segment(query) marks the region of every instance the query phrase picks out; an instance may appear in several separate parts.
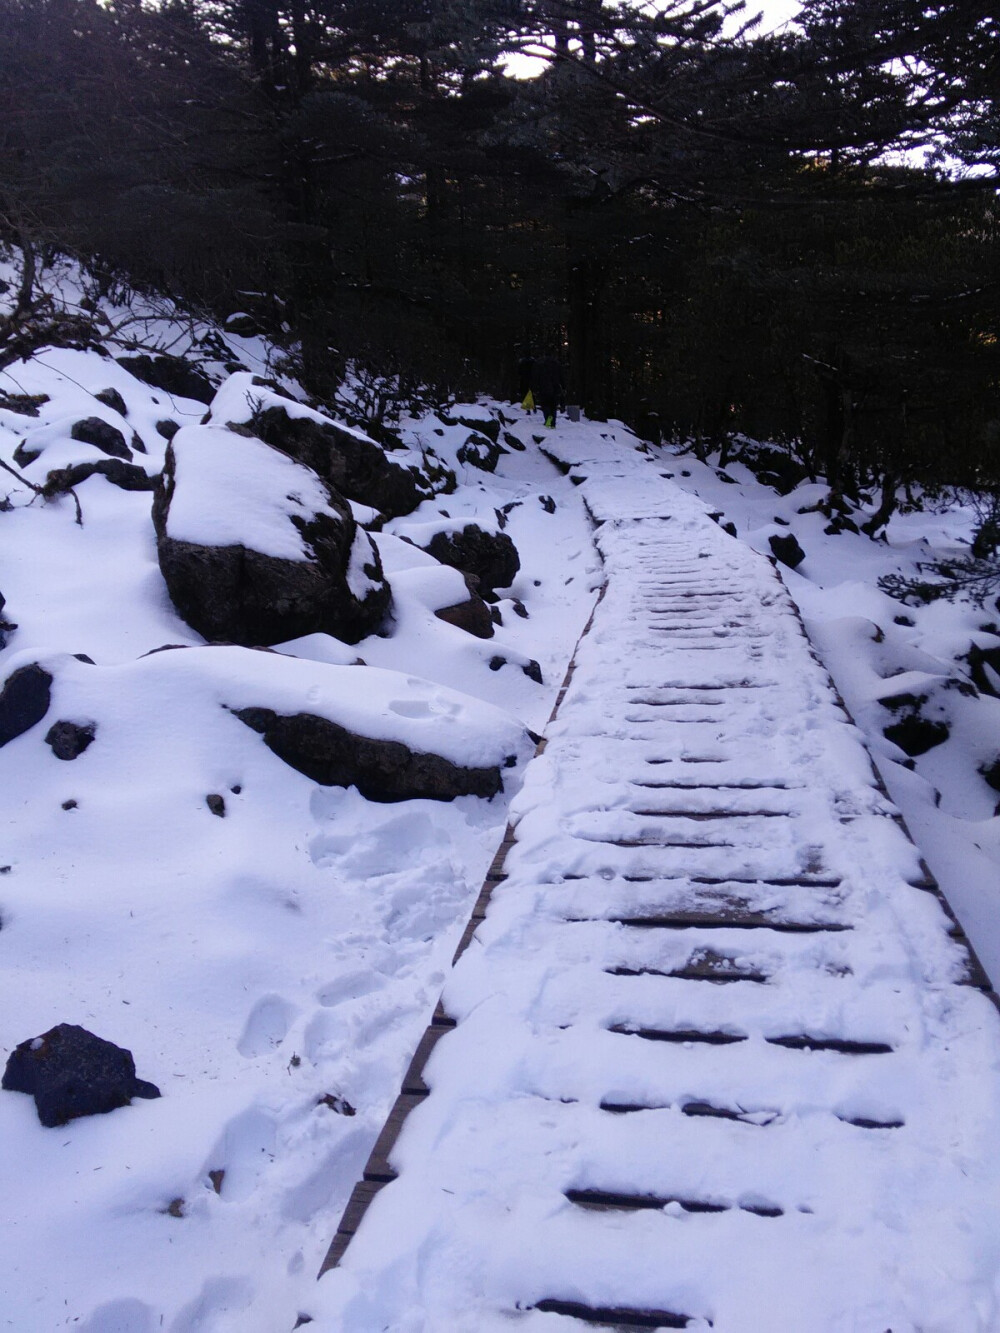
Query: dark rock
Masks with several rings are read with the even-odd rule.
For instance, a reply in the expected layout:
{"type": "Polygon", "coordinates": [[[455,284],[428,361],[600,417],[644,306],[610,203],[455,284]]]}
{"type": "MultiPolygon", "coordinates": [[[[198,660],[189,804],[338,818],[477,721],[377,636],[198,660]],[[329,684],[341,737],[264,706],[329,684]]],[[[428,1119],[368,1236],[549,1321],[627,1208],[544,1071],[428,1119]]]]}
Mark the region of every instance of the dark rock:
{"type": "Polygon", "coordinates": [[[254,336],[261,332],[257,321],[251,314],[244,312],[235,312],[227,317],[224,323],[224,332],[238,336],[254,336]]]}
{"type": "Polygon", "coordinates": [[[473,594],[469,600],[439,609],[434,614],[439,619],[481,639],[493,638],[493,621],[490,608],[483,599],[473,594]]]}
{"type": "Polygon", "coordinates": [[[493,625],[503,626],[502,613],[499,607],[494,604],[487,608],[491,617],[493,625]]]}
{"type": "Polygon", "coordinates": [[[378,553],[367,537],[368,559],[362,568],[373,584],[362,600],[354,596],[347,579],[358,528],[344,500],[327,486],[328,503],[339,517],[319,512],[308,523],[291,516],[306,543],[311,558],[300,560],[276,558],[242,546],[212,547],[177,540],[168,535],[169,508],[176,484],[174,444],[167,447],[164,472],[153,500],[153,520],[157,535],[159,562],[173,603],[184,620],[208,640],[253,646],[273,644],[314,632],[326,632],[351,644],[382,627],[392,594],[383,574],[378,553]]]}
{"type": "Polygon", "coordinates": [[[511,449],[518,451],[525,451],[526,447],[524,443],[516,436],[511,432],[505,431],[503,436],[505,444],[511,449]]]}
{"type": "Polygon", "coordinates": [[[730,521],[720,524],[721,528],[731,536],[735,538],[737,535],[737,530],[736,525],[730,521]]]}
{"type": "Polygon", "coordinates": [[[117,458],[76,464],[48,472],[43,489],[50,494],[63,493],[94,475],[101,475],[114,485],[126,491],[155,491],[158,481],[157,475],[150,476],[140,467],[117,458]]]}
{"type": "Polygon", "coordinates": [[[1000,678],[1000,645],[983,647],[973,643],[967,656],[972,680],[979,690],[997,697],[1000,692],[997,685],[985,669],[989,668],[1000,678]]]}
{"type": "Polygon", "coordinates": [[[17,624],[10,622],[3,616],[3,611],[6,604],[5,597],[0,592],[0,649],[3,649],[6,645],[7,640],[6,635],[17,629],[17,624]]]}
{"type": "Polygon", "coordinates": [[[529,614],[523,603],[518,599],[513,599],[513,610],[519,617],[525,619],[529,618],[529,614]]]}
{"type": "Polygon", "coordinates": [[[3,1089],[34,1095],[40,1122],[47,1127],[56,1127],[82,1116],[105,1113],[129,1104],[132,1097],[157,1098],[161,1093],[153,1084],[137,1079],[132,1054],[76,1025],[60,1024],[39,1037],[22,1042],[9,1057],[2,1081],[3,1089]]]}
{"type": "MultiPolygon", "coordinates": [[[[529,678],[539,684],[543,684],[543,679],[540,664],[532,659],[525,664],[521,665],[522,672],[529,678]]],[[[488,665],[491,671],[497,671],[508,664],[508,659],[500,654],[490,658],[488,665]]]]}
{"type": "Polygon", "coordinates": [[[497,443],[500,434],[501,424],[498,420],[491,418],[480,418],[459,416],[448,423],[462,425],[485,436],[493,443],[497,443]]]}
{"type": "Polygon", "coordinates": [[[570,478],[571,483],[575,486],[581,486],[587,479],[586,475],[572,474],[571,473],[570,478]]]}
{"type": "Polygon", "coordinates": [[[481,591],[493,594],[497,588],[510,586],[521,567],[517,550],[510,537],[502,533],[488,533],[474,523],[457,530],[435,534],[425,549],[442,563],[478,578],[481,591]]]}
{"type": "Polygon", "coordinates": [[[769,537],[769,545],[776,559],[790,568],[795,569],[806,557],[804,552],[793,534],[781,535],[776,534],[769,537]]]}
{"type": "Polygon", "coordinates": [[[808,474],[805,468],[790,455],[780,450],[757,444],[745,444],[740,451],[740,460],[752,470],[760,481],[776,490],[779,494],[786,495],[807,478],[808,474]]]}
{"type": "Polygon", "coordinates": [[[94,740],[96,733],[96,723],[79,724],[70,721],[60,720],[51,726],[44,739],[58,759],[65,761],[72,761],[85,751],[94,740]]]}
{"type": "Polygon", "coordinates": [[[64,811],[68,811],[78,807],[78,802],[74,799],[70,799],[63,802],[61,807],[64,811]]]}
{"type": "Polygon", "coordinates": [[[220,1196],[226,1173],[225,1168],[218,1168],[209,1170],[208,1177],[215,1193],[220,1196]]]}
{"type": "Polygon", "coordinates": [[[208,377],[181,358],[166,355],[152,356],[143,354],[118,359],[118,363],[136,378],[150,386],[171,394],[209,404],[214,396],[215,389],[208,377]]]}
{"type": "Polygon", "coordinates": [[[356,1110],[344,1097],[327,1093],[320,1097],[318,1101],[318,1105],[324,1105],[336,1113],[349,1117],[355,1116],[356,1110]]]}
{"type": "Polygon", "coordinates": [[[148,454],[145,444],[137,432],[133,431],[131,436],[130,447],[134,453],[137,452],[143,454],[148,454]]]}
{"type": "Polygon", "coordinates": [[[90,417],[74,423],[70,434],[73,440],[90,444],[111,457],[131,461],[132,454],[121,431],[99,417],[90,417]]]}
{"type": "Polygon", "coordinates": [[[910,617],[905,614],[894,616],[894,622],[895,624],[907,627],[915,627],[915,621],[910,617]]]}
{"type": "Polygon", "coordinates": [[[95,399],[123,416],[127,416],[127,408],[124,400],[121,394],[115,389],[109,387],[99,392],[94,395],[95,399]]]}
{"type": "Polygon", "coordinates": [[[156,422],[156,429],[159,435],[168,441],[172,440],[180,428],[179,423],[170,419],[164,419],[156,422]]]}
{"type": "Polygon", "coordinates": [[[946,723],[924,718],[917,714],[912,714],[882,730],[883,735],[902,750],[912,759],[945,742],[949,737],[949,728],[946,723]]]}
{"type": "Polygon", "coordinates": [[[35,418],[39,416],[39,407],[49,401],[49,396],[45,394],[34,395],[20,394],[10,394],[0,390],[0,409],[35,418]]]}
{"type": "Polygon", "coordinates": [[[485,472],[493,473],[501,455],[505,452],[499,444],[477,430],[473,430],[456,452],[456,459],[459,463],[471,465],[485,472]]]}
{"type": "Polygon", "coordinates": [[[419,799],[451,800],[464,794],[489,798],[503,790],[499,767],[464,768],[436,755],[412,751],[400,742],[374,739],[356,734],[324,718],[309,714],[283,716],[264,708],[247,708],[233,711],[240,720],[263,736],[266,746],[282,760],[312,780],[323,785],[355,786],[366,799],[383,802],[419,799]]]}
{"type": "Polygon", "coordinates": [[[214,793],[206,796],[206,803],[210,811],[215,815],[221,818],[226,817],[226,808],[224,799],[220,794],[214,793]]]}
{"type": "Polygon", "coordinates": [[[556,504],[553,498],[547,495],[538,497],[540,503],[544,511],[549,514],[554,514],[556,510],[556,504]]]}
{"type": "Polygon", "coordinates": [[[271,406],[254,418],[250,428],[259,438],[310,468],[348,499],[370,506],[389,518],[408,514],[433,493],[432,488],[416,469],[403,467],[389,461],[378,445],[332,423],[322,423],[306,417],[292,417],[281,406],[271,406]]]}
{"type": "Polygon", "coordinates": [[[41,450],[30,446],[26,440],[22,440],[15,449],[13,455],[13,461],[21,468],[26,468],[40,456],[41,450]]]}
{"type": "Polygon", "coordinates": [[[723,470],[717,470],[717,475],[718,479],[727,484],[738,484],[734,478],[723,470]]]}
{"type": "Polygon", "coordinates": [[[36,663],[17,668],[6,680],[0,693],[0,746],[6,745],[10,741],[27,731],[45,716],[50,703],[52,675],[36,663]]]}
{"type": "Polygon", "coordinates": [[[978,770],[990,787],[994,790],[1000,792],[1000,753],[991,763],[982,765],[978,770]]]}

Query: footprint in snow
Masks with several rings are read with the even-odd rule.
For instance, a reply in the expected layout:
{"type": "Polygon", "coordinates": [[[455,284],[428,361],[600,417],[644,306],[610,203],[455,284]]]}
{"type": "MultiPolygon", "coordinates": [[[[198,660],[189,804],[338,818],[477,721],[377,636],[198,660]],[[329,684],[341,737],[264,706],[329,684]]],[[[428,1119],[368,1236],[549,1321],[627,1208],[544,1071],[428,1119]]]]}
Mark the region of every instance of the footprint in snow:
{"type": "Polygon", "coordinates": [[[254,1058],[268,1053],[281,1044],[298,1012],[297,1008],[277,995],[268,995],[259,1000],[251,1010],[242,1035],[237,1043],[238,1052],[246,1058],[254,1058]]]}

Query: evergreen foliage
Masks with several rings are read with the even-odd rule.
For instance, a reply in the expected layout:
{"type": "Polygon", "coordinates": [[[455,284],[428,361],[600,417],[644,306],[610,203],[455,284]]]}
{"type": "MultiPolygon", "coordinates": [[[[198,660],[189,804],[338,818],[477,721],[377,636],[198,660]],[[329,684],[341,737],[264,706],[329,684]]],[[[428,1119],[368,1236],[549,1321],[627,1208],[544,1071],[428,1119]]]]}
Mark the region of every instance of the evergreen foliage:
{"type": "Polygon", "coordinates": [[[726,452],[742,433],[786,444],[807,472],[828,477],[837,504],[879,485],[885,498],[876,533],[904,483],[1000,486],[1000,320],[996,174],[1000,163],[1000,21],[986,0],[806,0],[797,26],[766,34],[730,0],[464,0],[26,0],[0,0],[0,236],[26,255],[22,294],[30,305],[32,258],[47,247],[75,252],[110,284],[124,276],[226,314],[246,309],[294,350],[310,389],[331,399],[350,359],[412,394],[417,384],[515,394],[518,355],[557,350],[567,362],[570,397],[590,410],[726,452]],[[519,53],[535,56],[532,77],[511,78],[507,62],[519,53]]]}

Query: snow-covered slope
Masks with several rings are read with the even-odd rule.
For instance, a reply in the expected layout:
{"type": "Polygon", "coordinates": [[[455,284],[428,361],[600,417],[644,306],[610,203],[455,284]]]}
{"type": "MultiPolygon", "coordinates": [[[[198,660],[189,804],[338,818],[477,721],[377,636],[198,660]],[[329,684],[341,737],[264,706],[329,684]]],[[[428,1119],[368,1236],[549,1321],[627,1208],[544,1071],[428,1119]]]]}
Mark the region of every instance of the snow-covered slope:
{"type": "MultiPolygon", "coordinates": [[[[0,1054],[60,1023],[78,1024],[133,1052],[139,1077],[156,1083],[163,1097],[47,1130],[28,1095],[0,1092],[0,1176],[4,1183],[0,1324],[33,1333],[70,1326],[96,1333],[272,1332],[293,1327],[342,1209],[434,1003],[532,749],[524,728],[542,728],[601,576],[580,496],[532,444],[532,423],[511,408],[511,424],[528,448],[506,452],[492,475],[456,458],[469,432],[428,418],[409,422],[392,461],[421,461],[427,445],[458,472],[457,488],[373,533],[393,590],[392,618],[381,634],[351,645],[318,633],[268,651],[206,646],[174,609],[158,565],[149,491],[128,491],[95,474],[75,487],[83,523],[69,494],[47,499],[0,471],[0,578],[7,643],[0,655],[0,684],[18,667],[38,662],[53,678],[46,717],[0,749],[0,1054]],[[498,797],[370,803],[354,787],[321,786],[283,762],[231,711],[255,705],[325,717],[363,735],[399,741],[464,765],[503,764],[504,793],[498,797]],[[481,640],[433,614],[468,597],[464,577],[412,544],[428,528],[477,524],[495,531],[503,509],[522,569],[495,604],[495,637],[481,640]],[[94,741],[72,762],[59,759],[44,739],[56,719],[96,728],[94,741]]],[[[0,373],[0,392],[35,396],[36,415],[0,407],[0,458],[37,487],[54,468],[107,457],[71,434],[75,422],[98,416],[130,442],[131,464],[154,477],[162,467],[171,426],[197,427],[207,406],[146,385],[101,351],[48,348],[0,373]],[[94,396],[109,388],[122,397],[124,414],[94,396]]],[[[223,389],[218,422],[191,437],[215,436],[260,485],[258,510],[198,512],[184,535],[227,543],[269,524],[269,503],[292,511],[303,498],[299,465],[222,427],[234,414],[223,389]],[[271,492],[295,475],[298,502],[271,492]]],[[[234,362],[274,379],[272,351],[259,340],[226,336],[234,362]]],[[[163,308],[143,315],[143,338],[166,349],[189,325],[163,308]]],[[[203,369],[224,379],[217,333],[201,325],[203,369]]],[[[73,274],[59,277],[63,298],[74,300],[73,274]]],[[[110,324],[135,315],[108,306],[110,324]]]]}

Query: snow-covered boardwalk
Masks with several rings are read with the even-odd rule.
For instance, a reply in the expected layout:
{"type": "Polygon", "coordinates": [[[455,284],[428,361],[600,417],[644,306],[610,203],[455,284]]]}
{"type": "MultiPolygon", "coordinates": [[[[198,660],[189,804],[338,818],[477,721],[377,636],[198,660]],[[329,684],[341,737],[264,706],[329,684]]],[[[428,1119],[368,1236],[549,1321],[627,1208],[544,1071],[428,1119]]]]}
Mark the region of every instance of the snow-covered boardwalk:
{"type": "Polygon", "coordinates": [[[714,1329],[716,1333],[969,1333],[1000,1329],[1000,1022],[967,950],[888,800],[771,564],[728,536],[643,458],[568,457],[594,515],[608,582],[558,710],[512,810],[513,839],[498,858],[486,912],[448,980],[439,1013],[408,1074],[400,1102],[345,1216],[320,1287],[315,1326],[340,1333],[481,1333],[585,1327],[714,1329]]]}

